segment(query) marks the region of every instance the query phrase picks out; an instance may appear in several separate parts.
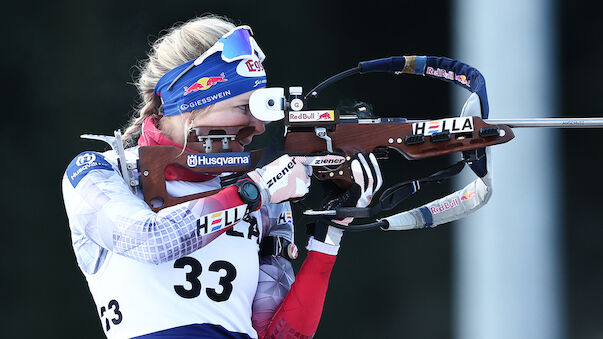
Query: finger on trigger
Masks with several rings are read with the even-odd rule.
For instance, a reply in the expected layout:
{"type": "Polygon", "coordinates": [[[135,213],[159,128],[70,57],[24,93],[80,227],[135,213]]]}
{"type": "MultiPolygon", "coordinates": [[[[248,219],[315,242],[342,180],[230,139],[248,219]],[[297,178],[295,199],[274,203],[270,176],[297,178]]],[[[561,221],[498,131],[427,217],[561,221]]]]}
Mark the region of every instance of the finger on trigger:
{"type": "Polygon", "coordinates": [[[365,158],[362,154],[358,154],[358,157],[362,165],[363,169],[363,171],[366,175],[366,182],[364,188],[365,191],[369,191],[369,194],[373,193],[372,192],[374,182],[373,175],[371,169],[371,168],[368,164],[365,158]]]}
{"type": "Polygon", "coordinates": [[[351,166],[352,174],[354,178],[354,182],[359,185],[362,190],[364,190],[365,184],[365,182],[362,168],[361,167],[360,163],[358,160],[354,159],[351,164],[351,166]]]}

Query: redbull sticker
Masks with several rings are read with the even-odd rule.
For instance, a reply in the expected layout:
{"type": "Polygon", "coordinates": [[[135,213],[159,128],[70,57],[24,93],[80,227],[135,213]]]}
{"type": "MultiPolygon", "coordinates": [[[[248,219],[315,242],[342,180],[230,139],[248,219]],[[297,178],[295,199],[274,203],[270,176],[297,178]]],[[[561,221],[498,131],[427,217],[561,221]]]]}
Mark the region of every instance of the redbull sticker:
{"type": "Polygon", "coordinates": [[[460,201],[456,198],[451,199],[453,200],[443,202],[438,205],[440,206],[433,206],[429,207],[429,209],[433,215],[443,212],[456,207],[460,205],[460,201]]]}
{"type": "Polygon", "coordinates": [[[200,78],[194,84],[189,87],[184,86],[184,94],[185,96],[192,92],[196,92],[200,90],[206,90],[219,83],[228,81],[227,80],[223,71],[219,76],[205,77],[200,78]]]}
{"type": "Polygon", "coordinates": [[[300,111],[294,112],[296,111],[289,112],[289,122],[303,122],[326,121],[335,121],[335,115],[333,109],[328,111],[300,111]]]}
{"type": "Polygon", "coordinates": [[[453,118],[423,122],[413,123],[412,128],[414,134],[430,135],[433,134],[447,131],[451,133],[458,133],[473,132],[474,128],[473,125],[473,121],[472,117],[462,117],[458,118],[453,118]]]}
{"type": "Polygon", "coordinates": [[[456,75],[455,78],[456,81],[468,87],[470,87],[470,80],[464,75],[456,75]]]}
{"type": "Polygon", "coordinates": [[[82,153],[72,160],[67,169],[66,174],[70,182],[74,188],[78,185],[82,178],[92,170],[98,169],[105,170],[114,170],[110,163],[106,161],[104,157],[100,154],[95,152],[85,152],[82,153]]]}
{"type": "Polygon", "coordinates": [[[477,193],[475,192],[467,192],[461,197],[461,201],[467,201],[471,200],[471,198],[477,193]]]}
{"type": "Polygon", "coordinates": [[[425,73],[432,76],[442,78],[453,81],[456,81],[468,87],[470,87],[470,80],[465,76],[467,75],[458,75],[453,72],[454,71],[449,71],[445,69],[438,68],[434,69],[433,67],[427,67],[425,73]]]}
{"type": "Polygon", "coordinates": [[[454,76],[455,76],[454,72],[439,68],[435,69],[432,67],[427,67],[425,73],[433,76],[450,80],[454,80],[454,76]]]}
{"type": "Polygon", "coordinates": [[[234,152],[230,153],[211,153],[203,154],[205,153],[189,154],[187,156],[187,165],[189,168],[208,167],[212,166],[227,167],[233,167],[249,165],[250,163],[250,153],[246,152],[234,152]]]}
{"type": "Polygon", "coordinates": [[[256,59],[248,59],[240,61],[236,69],[237,74],[246,77],[262,77],[266,76],[266,74],[263,66],[259,59],[255,58],[256,59]]]}

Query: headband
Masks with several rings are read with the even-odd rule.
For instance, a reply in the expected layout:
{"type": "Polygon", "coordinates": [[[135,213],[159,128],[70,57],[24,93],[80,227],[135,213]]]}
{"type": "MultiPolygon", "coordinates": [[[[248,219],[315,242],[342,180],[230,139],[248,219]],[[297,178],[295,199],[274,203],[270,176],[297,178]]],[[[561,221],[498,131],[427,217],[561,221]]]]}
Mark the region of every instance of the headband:
{"type": "Polygon", "coordinates": [[[259,58],[254,55],[247,58],[229,63],[223,60],[220,53],[214,53],[208,57],[200,64],[181,74],[196,61],[192,60],[169,71],[161,78],[155,87],[155,93],[162,99],[162,107],[164,116],[171,116],[198,109],[239,95],[256,89],[266,87],[266,74],[259,58]]]}

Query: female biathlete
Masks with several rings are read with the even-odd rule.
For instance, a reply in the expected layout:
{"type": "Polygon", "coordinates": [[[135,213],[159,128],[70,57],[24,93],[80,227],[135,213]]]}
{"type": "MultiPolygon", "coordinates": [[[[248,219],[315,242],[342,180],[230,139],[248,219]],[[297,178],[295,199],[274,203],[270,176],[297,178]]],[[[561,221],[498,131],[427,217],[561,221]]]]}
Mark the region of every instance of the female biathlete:
{"type": "MultiPolygon", "coordinates": [[[[133,193],[121,177],[119,158],[114,151],[99,153],[88,151],[80,154],[70,163],[63,179],[63,194],[71,231],[72,243],[78,264],[86,278],[106,336],[115,338],[136,337],[283,338],[287,337],[304,338],[313,336],[319,323],[329,278],[339,247],[342,230],[317,224],[307,246],[308,254],[295,280],[289,259],[294,255],[291,209],[287,200],[304,196],[308,191],[311,171],[309,158],[284,155],[264,167],[253,170],[235,184],[213,195],[153,212],[144,201],[140,187],[133,193]],[[216,220],[229,209],[241,209],[246,214],[234,224],[216,220]],[[211,225],[207,225],[207,216],[213,216],[211,225]]],[[[250,114],[248,103],[252,91],[266,86],[265,72],[261,64],[264,56],[247,26],[236,27],[224,19],[212,15],[194,19],[171,29],[154,43],[148,59],[143,65],[137,84],[142,101],[140,109],[123,135],[127,145],[173,145],[189,151],[205,152],[193,144],[186,144],[189,131],[199,127],[251,127],[253,132],[231,148],[240,153],[253,136],[265,132],[264,123],[250,114]]],[[[381,185],[381,173],[374,157],[358,154],[352,164],[357,186],[330,200],[329,204],[365,207],[381,185]]],[[[167,189],[172,196],[181,196],[220,188],[220,178],[194,173],[180,167],[167,167],[166,171],[167,189]]],[[[125,150],[126,163],[136,164],[139,149],[135,146],[125,150]]]]}

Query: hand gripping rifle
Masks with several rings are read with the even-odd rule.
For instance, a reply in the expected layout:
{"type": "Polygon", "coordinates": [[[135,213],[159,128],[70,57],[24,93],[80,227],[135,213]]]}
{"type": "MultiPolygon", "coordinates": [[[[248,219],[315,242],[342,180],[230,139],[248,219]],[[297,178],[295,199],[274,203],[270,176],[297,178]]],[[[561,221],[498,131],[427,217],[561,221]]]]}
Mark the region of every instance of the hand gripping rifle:
{"type": "MultiPolygon", "coordinates": [[[[388,155],[388,150],[395,150],[409,160],[415,160],[458,152],[462,154],[462,161],[422,178],[400,183],[386,189],[374,206],[365,208],[340,208],[324,211],[306,210],[304,214],[317,216],[335,227],[342,227],[330,221],[347,217],[373,218],[379,213],[390,210],[419,190],[422,184],[439,181],[458,174],[467,163],[478,178],[460,190],[417,208],[381,219],[369,224],[347,226],[346,230],[364,230],[378,227],[391,230],[401,230],[434,226],[459,219],[483,206],[492,194],[491,176],[489,172],[487,147],[507,142],[514,138],[512,128],[527,127],[584,128],[603,128],[603,118],[568,118],[496,120],[488,119],[489,110],[484,77],[478,70],[461,62],[449,58],[426,56],[403,56],[360,62],[358,66],[329,78],[304,95],[301,87],[290,87],[287,95],[284,88],[266,88],[255,91],[250,98],[250,108],[253,115],[263,121],[284,120],[285,129],[282,142],[276,142],[277,148],[265,153],[261,163],[267,163],[284,152],[293,155],[316,156],[332,155],[325,158],[318,158],[314,163],[314,176],[319,180],[332,180],[342,187],[352,185],[351,155],[360,151],[377,153],[381,159],[388,155]],[[352,75],[373,72],[422,75],[446,81],[462,87],[471,92],[458,117],[436,120],[409,120],[402,118],[363,118],[329,109],[307,110],[311,99],[317,97],[319,91],[336,81],[352,75]]],[[[232,178],[255,168],[262,157],[262,151],[235,153],[229,152],[229,144],[247,136],[245,128],[228,130],[211,130],[191,136],[190,142],[202,142],[207,153],[191,153],[172,146],[145,146],[139,148],[140,159],[138,169],[145,200],[154,211],[186,201],[214,194],[218,190],[181,197],[171,197],[166,190],[164,173],[167,166],[180,166],[194,172],[213,174],[235,172],[222,180],[224,186],[233,182],[232,178]]]]}

